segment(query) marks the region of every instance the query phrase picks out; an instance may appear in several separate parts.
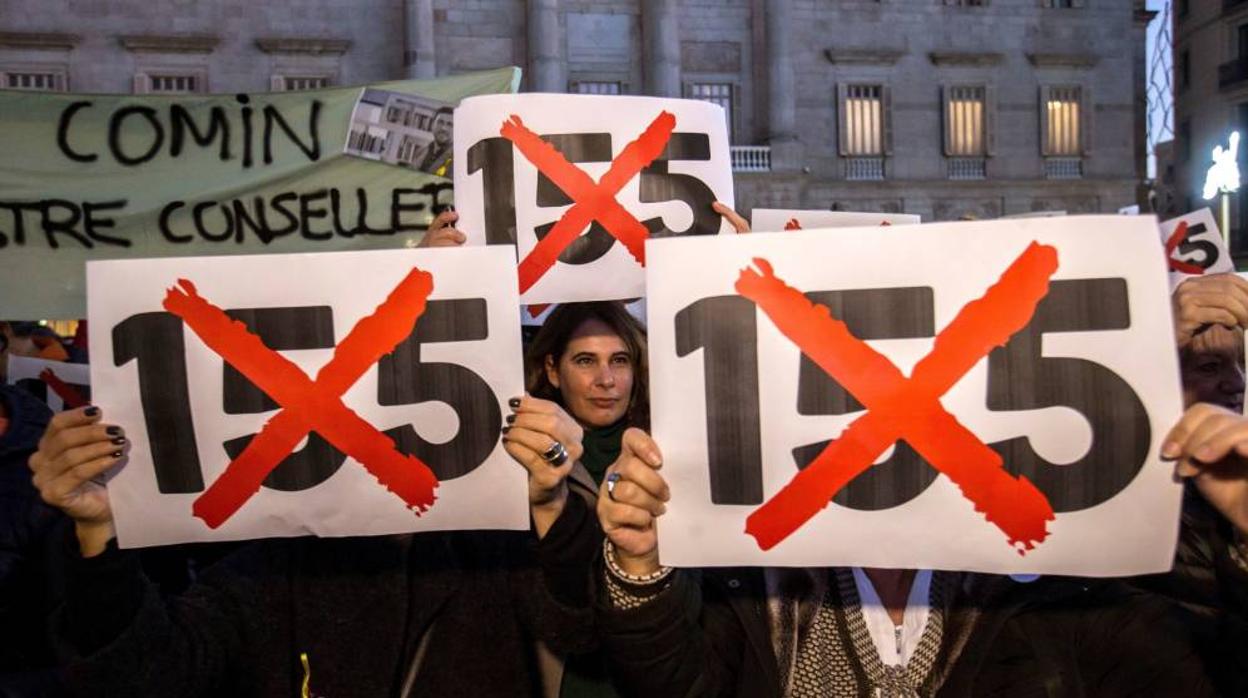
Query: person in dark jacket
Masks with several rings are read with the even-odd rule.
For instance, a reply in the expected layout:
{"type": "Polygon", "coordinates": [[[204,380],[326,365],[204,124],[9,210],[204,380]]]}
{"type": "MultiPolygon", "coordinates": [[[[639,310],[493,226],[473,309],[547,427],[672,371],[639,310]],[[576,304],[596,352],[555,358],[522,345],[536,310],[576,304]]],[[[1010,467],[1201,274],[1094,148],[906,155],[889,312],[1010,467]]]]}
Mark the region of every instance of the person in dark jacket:
{"type": "Polygon", "coordinates": [[[55,660],[45,620],[56,597],[48,571],[48,540],[64,517],[40,500],[38,491],[31,485],[27,459],[34,452],[51,416],[49,408],[26,391],[9,385],[0,385],[0,630],[0,696],[37,696],[53,690],[55,660]]]}

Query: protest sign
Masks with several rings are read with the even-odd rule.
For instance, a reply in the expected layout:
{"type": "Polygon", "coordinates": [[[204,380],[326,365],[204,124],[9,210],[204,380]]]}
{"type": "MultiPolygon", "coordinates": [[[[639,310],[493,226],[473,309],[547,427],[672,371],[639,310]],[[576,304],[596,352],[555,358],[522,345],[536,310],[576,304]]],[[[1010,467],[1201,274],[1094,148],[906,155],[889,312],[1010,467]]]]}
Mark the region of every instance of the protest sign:
{"type": "Polygon", "coordinates": [[[647,271],[653,429],[673,496],[659,525],[661,561],[676,566],[755,565],[964,569],[984,572],[1118,575],[1169,570],[1173,558],[1181,489],[1158,454],[1161,441],[1182,410],[1166,279],[1153,218],[1108,216],[900,226],[821,233],[810,231],[653,242],[647,271]],[[959,263],[966,249],[976,250],[976,264],[959,263]]]}
{"type": "Polygon", "coordinates": [[[919,224],[922,217],[913,214],[811,210],[765,209],[757,208],[752,210],[751,229],[755,232],[770,232],[818,228],[834,228],[870,226],[919,224]]]}
{"type": "Polygon", "coordinates": [[[25,389],[47,404],[53,412],[84,406],[91,401],[89,373],[87,365],[10,355],[7,364],[7,382],[25,389]]]}
{"type": "Polygon", "coordinates": [[[459,228],[469,236],[469,244],[516,244],[522,303],[528,304],[635,298],[644,295],[645,240],[660,237],[714,235],[733,231],[710,206],[716,200],[732,206],[732,178],[725,117],[720,106],[700,101],[631,97],[532,94],[465,99],[455,114],[454,176],[459,228]]]}
{"type": "MultiPolygon", "coordinates": [[[[76,318],[85,315],[84,261],[100,259],[398,248],[416,244],[435,212],[451,203],[450,182],[416,170],[346,155],[352,116],[366,91],[353,86],[312,91],[227,95],[87,95],[0,91],[0,111],[7,119],[0,137],[0,299],[0,317],[15,319],[76,318]]],[[[452,104],[467,95],[514,91],[519,70],[510,68],[429,80],[379,84],[378,89],[452,104]]],[[[417,130],[404,125],[412,111],[394,104],[382,113],[384,135],[369,143],[402,147],[417,130]]]]}
{"type": "Polygon", "coordinates": [[[1172,287],[1176,287],[1185,280],[1194,276],[1234,271],[1234,264],[1226,249],[1225,243],[1210,209],[1205,208],[1161,223],[1159,227],[1167,261],[1172,287]]]}
{"type": "Polygon", "coordinates": [[[523,392],[514,255],[501,248],[414,250],[92,262],[88,265],[93,388],[106,420],[124,426],[129,442],[125,462],[107,484],[121,546],[136,547],[180,542],[304,535],[339,536],[475,528],[524,529],[528,524],[525,476],[500,446],[500,430],[506,400],[523,392]]]}

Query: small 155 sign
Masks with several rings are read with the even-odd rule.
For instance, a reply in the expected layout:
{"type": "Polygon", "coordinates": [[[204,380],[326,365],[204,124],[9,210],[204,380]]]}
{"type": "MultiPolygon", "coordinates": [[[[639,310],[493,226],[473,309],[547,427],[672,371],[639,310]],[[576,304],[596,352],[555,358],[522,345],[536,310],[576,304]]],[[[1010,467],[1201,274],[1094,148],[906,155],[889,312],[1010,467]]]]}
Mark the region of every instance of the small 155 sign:
{"type": "Polygon", "coordinates": [[[469,244],[516,245],[521,301],[528,304],[631,298],[644,296],[645,241],[651,238],[713,235],[732,230],[710,207],[716,200],[732,206],[732,176],[725,115],[721,107],[707,102],[636,97],[580,96],[536,94],[483,96],[465,99],[456,111],[454,173],[458,226],[469,236],[469,244]]]}
{"type": "Polygon", "coordinates": [[[459,528],[527,528],[523,482],[498,443],[504,401],[523,390],[513,263],[506,249],[470,249],[335,253],[98,262],[89,264],[95,397],[109,421],[124,425],[131,444],[126,462],[108,484],[120,543],[129,547],[182,542],[312,534],[338,536],[459,528]]]}
{"type": "Polygon", "coordinates": [[[1074,218],[754,235],[712,245],[690,240],[652,245],[649,303],[654,429],[674,496],[662,526],[660,550],[666,565],[850,565],[1109,575],[1169,569],[1179,492],[1158,456],[1159,442],[1180,411],[1168,295],[1152,219],[1074,218]],[[700,259],[699,274],[677,272],[681,259],[700,259]]]}

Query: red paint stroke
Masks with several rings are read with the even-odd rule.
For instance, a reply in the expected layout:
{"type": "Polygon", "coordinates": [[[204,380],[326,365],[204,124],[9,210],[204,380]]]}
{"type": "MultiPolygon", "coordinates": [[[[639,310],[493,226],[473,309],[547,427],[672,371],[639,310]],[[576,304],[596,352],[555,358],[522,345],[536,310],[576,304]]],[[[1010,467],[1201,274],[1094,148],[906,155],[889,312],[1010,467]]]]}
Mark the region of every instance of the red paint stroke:
{"type": "Polygon", "coordinates": [[[883,221],[880,223],[880,227],[889,226],[893,225],[888,221],[883,221]]]}
{"type": "Polygon", "coordinates": [[[88,401],[82,394],[71,385],[65,382],[50,368],[44,368],[37,377],[43,382],[62,400],[65,409],[74,409],[87,405],[88,401]]]}
{"type": "Polygon", "coordinates": [[[527,306],[527,310],[531,318],[537,318],[551,306],[551,304],[532,304],[527,306]]]}
{"type": "Polygon", "coordinates": [[[608,170],[597,183],[585,172],[571,163],[552,145],[525,126],[519,116],[513,115],[503,124],[499,134],[512,142],[531,163],[575,202],[520,263],[518,270],[521,294],[532,287],[555,263],[559,255],[594,221],[599,222],[606,231],[622,243],[639,264],[645,266],[644,245],[649,230],[614,198],[623,187],[662,154],[676,125],[675,116],[663,110],[637,139],[629,143],[612,162],[608,170]]]}
{"type": "Polygon", "coordinates": [[[802,227],[799,221],[795,218],[792,218],[788,221],[787,221],[784,227],[784,231],[797,230],[801,230],[802,227]]]}
{"type": "Polygon", "coordinates": [[[212,528],[219,527],[259,490],[264,478],[313,430],[366,468],[385,487],[421,515],[435,500],[436,476],[421,459],[400,453],[392,440],[342,403],[341,396],[374,364],[411,334],[433,287],[433,276],[414,267],[373,313],[359,321],[335,349],[331,360],[320,369],[314,382],[292,362],[265,346],[243,323],[229,318],[224,311],[200,297],[191,281],[179,279],[179,288],[169,289],[163,307],[183,320],[203,342],[284,408],[271,418],[221,475],[193,504],[192,512],[212,528]]]}
{"type": "Polygon", "coordinates": [[[1204,274],[1204,269],[1199,265],[1174,258],[1173,253],[1188,235],[1188,225],[1187,221],[1181,221],[1167,240],[1165,244],[1165,250],[1170,271],[1174,271],[1194,275],[1200,275],[1204,274]]]}
{"type": "Polygon", "coordinates": [[[868,413],[856,420],[783,489],[748,517],[746,529],[764,551],[777,545],[830,503],[836,493],[868,468],[893,443],[902,438],[959,487],[963,495],[1023,553],[1047,538],[1046,522],[1055,518],[1047,497],[1022,475],[1016,478],[1004,470],[1002,459],[942,407],[939,398],[981,359],[1029,323],[1058,265],[1056,249],[1033,242],[982,297],[966,305],[935,339],[933,350],[917,364],[908,380],[889,359],[852,335],[844,323],[832,317],[828,308],[814,303],[775,276],[767,260],[753,260],[761,271],[743,269],[735,287],[739,294],[754,301],[800,350],[867,407],[868,413]]]}

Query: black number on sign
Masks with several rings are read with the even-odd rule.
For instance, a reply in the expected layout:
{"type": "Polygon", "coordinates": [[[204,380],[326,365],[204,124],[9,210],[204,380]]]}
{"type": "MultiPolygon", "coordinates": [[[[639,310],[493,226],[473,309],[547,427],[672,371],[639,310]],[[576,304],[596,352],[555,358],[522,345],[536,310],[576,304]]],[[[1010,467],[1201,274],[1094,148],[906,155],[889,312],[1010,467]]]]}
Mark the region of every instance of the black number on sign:
{"type": "Polygon", "coordinates": [[[182,320],[170,313],[154,312],[134,315],[116,325],[112,333],[113,359],[117,367],[136,359],[140,395],[158,489],[163,494],[192,493],[202,491],[204,486],[189,399],[182,320]]]}
{"type": "Polygon", "coordinates": [[[479,141],[467,150],[467,170],[469,175],[482,170],[482,191],[484,203],[485,232],[487,244],[516,244],[516,213],[513,144],[505,138],[495,137],[479,141]]]}
{"type": "Polygon", "coordinates": [[[1093,435],[1091,447],[1082,458],[1067,465],[1054,465],[1036,454],[1025,436],[990,445],[1002,455],[1008,471],[1028,477],[1049,499],[1056,513],[1092,508],[1126,488],[1144,464],[1152,438],[1148,414],[1138,396],[1120,376],[1096,362],[1075,358],[1051,358],[1042,356],[1043,333],[1128,329],[1130,322],[1129,302],[1124,278],[1054,281],[1030,324],[989,356],[988,408],[995,411],[1030,410],[1062,405],[1080,412],[1090,423],[1093,435]]]}
{"type": "Polygon", "coordinates": [[[763,501],[756,324],[755,307],[750,300],[735,295],[704,298],[682,309],[675,317],[676,352],[680,358],[702,348],[707,438],[712,502],[719,504],[757,504],[763,501]]]}
{"type": "Polygon", "coordinates": [[[497,446],[502,420],[498,399],[484,379],[466,367],[451,363],[422,363],[421,344],[443,342],[479,341],[488,338],[487,302],[482,298],[429,301],[412,334],[390,354],[379,361],[378,403],[382,405],[407,405],[433,401],[443,402],[455,411],[459,421],[458,432],[450,441],[438,444],[427,441],[409,424],[386,431],[403,453],[416,456],[429,465],[439,480],[448,480],[467,474],[481,465],[497,446]]]}
{"type": "MultiPolygon", "coordinates": [[[[928,287],[813,292],[805,294],[810,300],[828,307],[834,317],[844,322],[852,334],[862,340],[925,338],[935,336],[933,290],[928,287]]],[[[833,499],[836,503],[858,510],[879,510],[901,505],[919,495],[937,477],[937,472],[904,441],[896,442],[890,458],[873,466],[840,491],[833,499]]],[[[803,415],[841,415],[861,411],[866,408],[804,354],[800,363],[797,411],[803,415]]],[[[826,440],[792,449],[798,468],[805,468],[830,442],[826,440]]]]}
{"type": "MultiPolygon", "coordinates": [[[[612,140],[610,134],[604,133],[588,134],[561,134],[542,136],[543,140],[552,144],[572,163],[599,162],[610,162],[612,158],[612,140]]],[[[587,264],[600,258],[614,245],[615,240],[597,221],[593,221],[587,234],[581,236],[565,248],[558,258],[560,262],[571,264],[587,264]]],[[[545,175],[539,172],[536,201],[538,207],[553,207],[570,205],[574,201],[545,175]]],[[[555,223],[550,223],[535,227],[534,233],[539,240],[545,238],[555,223]]]]}
{"type": "Polygon", "coordinates": [[[658,203],[672,201],[681,201],[690,207],[694,219],[689,227],[680,231],[671,230],[660,217],[643,221],[652,237],[666,237],[678,235],[709,235],[718,233],[721,226],[720,216],[710,207],[716,200],[714,192],[700,179],[691,175],[669,173],[669,161],[710,161],[709,137],[705,134],[695,133],[674,133],[662,155],[642,171],[640,177],[640,203],[658,203]]]}
{"type": "Polygon", "coordinates": [[[1193,240],[1192,238],[1206,232],[1208,228],[1202,222],[1190,226],[1185,237],[1178,246],[1178,252],[1182,255],[1189,255],[1194,252],[1201,254],[1199,259],[1182,258],[1182,261],[1194,264],[1206,270],[1213,266],[1217,260],[1219,252],[1216,244],[1208,240],[1193,240]]]}
{"type": "MultiPolygon", "coordinates": [[[[332,309],[326,306],[228,310],[227,314],[233,319],[241,321],[273,351],[332,348],[335,344],[332,309]]],[[[308,436],[305,446],[284,458],[264,480],[264,486],[275,490],[291,492],[309,489],[325,481],[337,471],[345,459],[345,455],[313,430],[308,436]]],[[[280,409],[279,405],[227,362],[223,363],[223,406],[226,414],[255,414],[280,409]]],[[[255,436],[249,435],[227,441],[222,445],[231,459],[237,458],[255,436]]]]}

